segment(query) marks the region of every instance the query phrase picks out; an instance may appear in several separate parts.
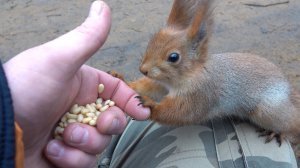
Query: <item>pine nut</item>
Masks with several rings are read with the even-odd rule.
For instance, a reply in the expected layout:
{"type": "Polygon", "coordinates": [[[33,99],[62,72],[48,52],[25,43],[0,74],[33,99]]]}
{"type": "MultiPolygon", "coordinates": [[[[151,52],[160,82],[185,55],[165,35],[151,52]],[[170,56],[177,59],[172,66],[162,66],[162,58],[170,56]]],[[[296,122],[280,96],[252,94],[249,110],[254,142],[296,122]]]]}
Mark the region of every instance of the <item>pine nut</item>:
{"type": "Polygon", "coordinates": [[[54,134],[57,135],[59,134],[58,131],[60,127],[61,126],[57,126],[54,131],[54,134]]]}
{"type": "Polygon", "coordinates": [[[98,87],[98,93],[101,94],[104,90],[104,85],[103,84],[99,84],[98,87]]]}
{"type": "Polygon", "coordinates": [[[82,121],[84,118],[85,117],[81,114],[79,114],[77,118],[78,123],[79,122],[83,122],[82,121]]]}
{"type": "MultiPolygon", "coordinates": [[[[115,106],[115,102],[111,100],[104,100],[101,98],[97,98],[96,101],[89,104],[82,105],[74,104],[69,110],[69,112],[66,112],[62,117],[58,123],[56,129],[55,127],[54,134],[53,133],[54,138],[62,140],[63,138],[61,135],[63,134],[64,130],[69,124],[77,122],[80,123],[88,124],[92,126],[96,126],[96,124],[98,117],[101,113],[102,112],[106,111],[109,107],[114,106],[115,106]]],[[[104,85],[99,83],[98,88],[98,94],[103,93],[104,89],[104,85]]]]}
{"type": "Polygon", "coordinates": [[[95,117],[95,113],[87,113],[86,115],[87,117],[91,117],[91,118],[95,117]]]}
{"type": "Polygon", "coordinates": [[[59,126],[62,127],[64,127],[64,122],[59,122],[59,126]]]}
{"type": "Polygon", "coordinates": [[[106,100],[104,103],[104,105],[108,105],[109,104],[111,100],[106,100]]]}
{"type": "Polygon", "coordinates": [[[103,100],[102,98],[98,98],[96,101],[96,104],[100,104],[104,101],[103,100]]]}
{"type": "Polygon", "coordinates": [[[64,130],[65,129],[59,126],[57,126],[55,130],[55,134],[63,134],[64,130]]]}
{"type": "Polygon", "coordinates": [[[102,104],[97,104],[96,107],[97,111],[98,110],[102,108],[102,104]]]}
{"type": "Polygon", "coordinates": [[[82,121],[82,123],[86,124],[90,122],[92,119],[91,117],[86,117],[88,118],[84,118],[82,121]]]}
{"type": "Polygon", "coordinates": [[[72,111],[73,109],[78,107],[78,104],[74,104],[71,108],[72,111]]]}
{"type": "Polygon", "coordinates": [[[90,112],[89,109],[85,108],[84,107],[81,111],[81,114],[85,115],[86,113],[90,112]]]}
{"type": "Polygon", "coordinates": [[[94,108],[92,108],[94,107],[89,104],[87,104],[86,107],[89,111],[90,112],[96,111],[96,109],[94,108]]]}
{"type": "Polygon", "coordinates": [[[80,113],[81,109],[81,107],[74,107],[76,108],[72,108],[70,112],[74,114],[76,114],[80,113]]]}
{"type": "Polygon", "coordinates": [[[115,105],[115,102],[114,101],[110,101],[108,105],[111,107],[115,105]]]}
{"type": "Polygon", "coordinates": [[[109,108],[109,107],[110,106],[107,105],[103,106],[100,110],[100,112],[103,112],[109,108]]]}
{"type": "Polygon", "coordinates": [[[59,134],[63,134],[64,130],[64,128],[60,127],[60,129],[58,131],[59,134]]]}
{"type": "Polygon", "coordinates": [[[69,124],[77,122],[75,119],[69,119],[67,120],[68,124],[69,124]]]}
{"type": "MultiPolygon", "coordinates": [[[[66,122],[67,118],[65,114],[61,119],[61,122],[66,122]]],[[[67,113],[68,113],[68,112],[67,111],[67,113]]]]}
{"type": "Polygon", "coordinates": [[[94,113],[98,110],[93,106],[92,107],[91,105],[92,109],[90,112],[94,113]]]}
{"type": "Polygon", "coordinates": [[[68,113],[66,115],[67,119],[77,119],[78,115],[74,114],[68,113]]]}
{"type": "Polygon", "coordinates": [[[93,119],[89,121],[89,125],[94,126],[96,125],[96,120],[93,119]]]}
{"type": "Polygon", "coordinates": [[[74,113],[77,114],[79,112],[81,112],[77,110],[80,110],[77,108],[79,108],[78,104],[75,104],[71,107],[70,112],[70,113],[74,113]]]}

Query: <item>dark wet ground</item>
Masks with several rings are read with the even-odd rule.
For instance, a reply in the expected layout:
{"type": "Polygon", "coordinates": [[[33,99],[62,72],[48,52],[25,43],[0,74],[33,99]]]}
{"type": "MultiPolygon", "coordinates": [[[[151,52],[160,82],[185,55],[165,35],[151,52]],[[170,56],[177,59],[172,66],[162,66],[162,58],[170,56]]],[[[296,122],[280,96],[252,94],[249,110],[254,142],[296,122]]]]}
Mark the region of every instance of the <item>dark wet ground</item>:
{"type": "MultiPolygon", "coordinates": [[[[269,59],[281,68],[295,87],[300,91],[300,0],[217,0],[214,13],[215,17],[215,28],[211,43],[210,53],[233,52],[246,52],[258,54],[269,59]]],[[[0,55],[2,62],[7,60],[21,51],[52,39],[66,32],[79,25],[87,15],[89,6],[91,1],[83,0],[54,0],[50,1],[44,0],[0,0],[0,55]]],[[[107,42],[101,50],[86,63],[92,66],[104,70],[116,69],[114,70],[125,72],[126,77],[132,79],[140,76],[138,69],[139,61],[150,37],[159,28],[164,25],[172,2],[171,0],[111,0],[106,2],[112,7],[113,21],[111,32],[107,42]]]]}

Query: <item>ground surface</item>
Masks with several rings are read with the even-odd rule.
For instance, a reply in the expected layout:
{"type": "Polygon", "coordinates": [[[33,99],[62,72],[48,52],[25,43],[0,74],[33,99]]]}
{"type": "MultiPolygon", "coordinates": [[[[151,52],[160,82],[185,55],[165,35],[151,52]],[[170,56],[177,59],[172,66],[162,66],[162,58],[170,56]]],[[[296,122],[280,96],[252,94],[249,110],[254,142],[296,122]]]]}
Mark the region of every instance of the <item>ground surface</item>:
{"type": "MultiPolygon", "coordinates": [[[[300,89],[300,1],[296,0],[220,0],[216,2],[216,7],[214,12],[215,18],[215,28],[210,49],[210,53],[231,52],[248,52],[261,55],[269,59],[282,68],[284,72],[291,81],[293,85],[300,89]]],[[[91,1],[83,0],[76,0],[68,1],[54,0],[50,1],[42,0],[1,0],[0,13],[0,54],[2,61],[5,61],[23,50],[47,41],[52,39],[70,30],[80,24],[86,16],[91,1]]],[[[105,70],[115,69],[124,72],[127,77],[132,79],[140,75],[138,71],[139,61],[146,47],[148,41],[153,33],[165,24],[166,18],[171,6],[172,0],[129,0],[125,1],[117,0],[111,0],[106,2],[112,7],[113,21],[111,32],[108,40],[104,47],[86,63],[94,67],[105,70]]]]}
{"type": "MultiPolygon", "coordinates": [[[[211,42],[210,53],[233,52],[248,52],[258,54],[269,59],[281,68],[293,85],[300,91],[300,0],[218,0],[214,11],[215,19],[215,28],[211,42]]],[[[3,63],[21,51],[52,39],[66,32],[79,25],[87,15],[89,6],[91,1],[83,0],[74,0],[70,1],[62,0],[0,0],[1,4],[0,9],[0,56],[3,63]]],[[[166,18],[171,6],[172,0],[111,0],[107,1],[112,9],[112,27],[110,35],[107,42],[102,49],[95,54],[87,63],[92,66],[106,71],[113,69],[124,72],[127,78],[132,79],[140,76],[138,69],[139,61],[146,47],[148,41],[153,33],[165,24],[166,18]]]]}

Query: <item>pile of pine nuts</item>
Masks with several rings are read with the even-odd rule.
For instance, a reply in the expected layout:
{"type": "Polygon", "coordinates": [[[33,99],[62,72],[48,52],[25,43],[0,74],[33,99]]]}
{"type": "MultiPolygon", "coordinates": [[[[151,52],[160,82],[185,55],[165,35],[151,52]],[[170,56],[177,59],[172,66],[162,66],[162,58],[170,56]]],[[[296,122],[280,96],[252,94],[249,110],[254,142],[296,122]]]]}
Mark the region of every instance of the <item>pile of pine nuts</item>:
{"type": "MultiPolygon", "coordinates": [[[[69,111],[65,113],[65,114],[61,119],[54,131],[54,138],[57,139],[62,139],[62,137],[64,130],[69,124],[74,123],[79,123],[88,124],[92,126],[96,126],[96,122],[98,117],[100,113],[105,111],[110,107],[114,106],[115,102],[108,99],[109,100],[103,100],[102,98],[98,98],[95,102],[88,104],[87,103],[84,107],[83,105],[74,104],[69,111]]],[[[98,88],[98,92],[99,94],[103,92],[104,90],[104,85],[99,83],[98,88]]]]}

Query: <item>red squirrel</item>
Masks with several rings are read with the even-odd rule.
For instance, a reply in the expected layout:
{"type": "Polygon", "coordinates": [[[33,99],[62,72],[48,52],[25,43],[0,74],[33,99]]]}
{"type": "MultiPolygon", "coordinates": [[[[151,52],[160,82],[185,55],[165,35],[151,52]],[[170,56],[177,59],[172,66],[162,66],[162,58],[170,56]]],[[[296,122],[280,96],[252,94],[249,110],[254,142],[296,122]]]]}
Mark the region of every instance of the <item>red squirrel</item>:
{"type": "Polygon", "coordinates": [[[267,141],[271,141],[274,137],[281,143],[282,138],[286,138],[294,144],[298,144],[300,139],[300,96],[291,86],[286,78],[278,67],[264,58],[256,55],[243,53],[227,53],[208,55],[208,46],[209,38],[212,32],[213,21],[212,14],[211,0],[174,0],[174,2],[166,26],[158,31],[149,42],[140,66],[140,71],[146,76],[129,83],[129,86],[135,90],[140,94],[139,98],[142,105],[151,109],[151,114],[150,119],[158,122],[162,124],[175,125],[185,125],[202,123],[211,119],[226,116],[235,116],[244,119],[248,119],[253,123],[266,130],[267,141]]]}

